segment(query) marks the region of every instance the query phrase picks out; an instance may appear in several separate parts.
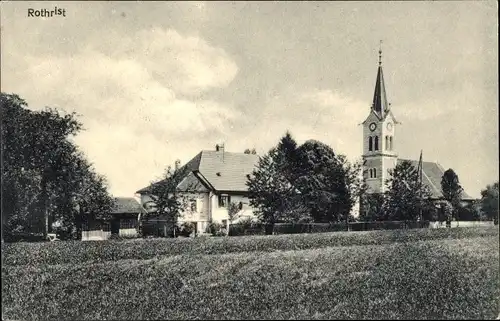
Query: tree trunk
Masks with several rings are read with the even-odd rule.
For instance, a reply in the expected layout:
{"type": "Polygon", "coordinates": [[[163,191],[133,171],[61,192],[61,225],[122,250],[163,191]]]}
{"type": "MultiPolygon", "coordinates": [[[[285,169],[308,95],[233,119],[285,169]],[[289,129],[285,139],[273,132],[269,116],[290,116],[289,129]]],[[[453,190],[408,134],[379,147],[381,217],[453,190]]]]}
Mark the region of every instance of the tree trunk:
{"type": "Polygon", "coordinates": [[[45,174],[45,170],[42,174],[41,183],[40,204],[41,217],[39,218],[42,220],[43,224],[43,232],[44,240],[47,240],[48,236],[49,229],[48,214],[48,197],[46,173],[45,174]]]}
{"type": "Polygon", "coordinates": [[[83,224],[82,224],[84,219],[83,216],[84,215],[83,212],[79,206],[79,208],[75,219],[76,235],[76,239],[78,240],[82,240],[82,230],[83,224]]]}

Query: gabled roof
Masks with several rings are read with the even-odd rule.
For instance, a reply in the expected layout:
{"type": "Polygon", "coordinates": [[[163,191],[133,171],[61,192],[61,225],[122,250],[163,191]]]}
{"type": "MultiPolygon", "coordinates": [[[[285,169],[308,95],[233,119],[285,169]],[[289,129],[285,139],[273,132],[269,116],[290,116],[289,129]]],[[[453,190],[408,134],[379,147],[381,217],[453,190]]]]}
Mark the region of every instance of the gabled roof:
{"type": "MultiPolygon", "coordinates": [[[[210,189],[218,191],[239,192],[247,192],[246,182],[248,173],[250,175],[258,161],[258,156],[253,154],[236,153],[223,151],[202,151],[182,167],[188,168],[190,174],[179,184],[179,188],[185,189],[193,185],[197,186],[195,190],[199,191],[204,190],[208,191],[210,189]]],[[[149,191],[149,186],[136,192],[137,193],[145,193],[149,191]]]]}
{"type": "MultiPolygon", "coordinates": [[[[445,171],[438,163],[432,162],[428,162],[422,161],[422,172],[423,170],[422,178],[423,184],[427,186],[431,192],[431,198],[436,199],[444,198],[441,189],[441,180],[443,175],[445,171]]],[[[419,161],[417,160],[402,159],[398,159],[398,162],[409,161],[417,170],[419,161]]],[[[464,191],[462,193],[462,200],[473,200],[473,198],[464,191]]]]}
{"type": "Polygon", "coordinates": [[[144,210],[141,205],[135,198],[127,197],[116,197],[115,200],[115,205],[112,211],[111,210],[111,214],[137,214],[143,212],[144,210]]]}

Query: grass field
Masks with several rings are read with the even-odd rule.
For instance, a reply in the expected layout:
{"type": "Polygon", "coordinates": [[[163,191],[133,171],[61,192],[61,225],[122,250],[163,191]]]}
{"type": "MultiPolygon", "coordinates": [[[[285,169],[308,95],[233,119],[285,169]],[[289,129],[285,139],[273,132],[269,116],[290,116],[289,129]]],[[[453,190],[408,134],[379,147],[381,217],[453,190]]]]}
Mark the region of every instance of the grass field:
{"type": "Polygon", "coordinates": [[[4,318],[28,320],[41,319],[262,319],[372,319],[376,318],[389,319],[494,319],[498,316],[500,295],[498,227],[484,228],[431,229],[402,231],[344,232],[319,234],[173,240],[146,240],[119,242],[68,242],[36,244],[8,244],[2,246],[2,302],[4,318]]]}

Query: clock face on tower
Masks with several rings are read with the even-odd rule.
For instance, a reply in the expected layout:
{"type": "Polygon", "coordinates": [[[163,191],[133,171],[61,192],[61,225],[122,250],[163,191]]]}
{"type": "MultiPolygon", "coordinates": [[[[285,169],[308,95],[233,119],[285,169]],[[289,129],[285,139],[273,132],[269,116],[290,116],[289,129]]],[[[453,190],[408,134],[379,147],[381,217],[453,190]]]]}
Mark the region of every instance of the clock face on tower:
{"type": "Polygon", "coordinates": [[[392,123],[387,123],[387,128],[390,132],[391,131],[393,126],[392,123]]]}
{"type": "Polygon", "coordinates": [[[372,123],[369,125],[369,129],[372,131],[374,131],[376,129],[377,125],[374,123],[372,123]]]}

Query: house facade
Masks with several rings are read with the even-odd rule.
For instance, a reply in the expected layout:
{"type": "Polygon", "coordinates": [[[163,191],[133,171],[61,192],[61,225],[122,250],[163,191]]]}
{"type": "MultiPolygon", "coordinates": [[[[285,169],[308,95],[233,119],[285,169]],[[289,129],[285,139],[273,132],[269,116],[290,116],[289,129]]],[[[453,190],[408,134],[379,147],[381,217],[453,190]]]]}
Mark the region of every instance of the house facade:
{"type": "MultiPolygon", "coordinates": [[[[217,145],[215,150],[204,150],[200,152],[184,166],[187,170],[187,176],[178,184],[178,189],[181,193],[181,199],[185,205],[180,214],[179,223],[190,222],[195,224],[197,233],[203,233],[207,230],[209,223],[216,222],[227,226],[229,224],[228,207],[230,203],[236,203],[239,209],[235,223],[245,218],[254,219],[255,215],[249,204],[248,192],[246,184],[247,177],[253,170],[258,160],[258,156],[253,154],[226,152],[223,145],[217,145]]],[[[155,197],[151,192],[151,185],[137,191],[136,195],[147,212],[155,211],[155,197]]]]}

